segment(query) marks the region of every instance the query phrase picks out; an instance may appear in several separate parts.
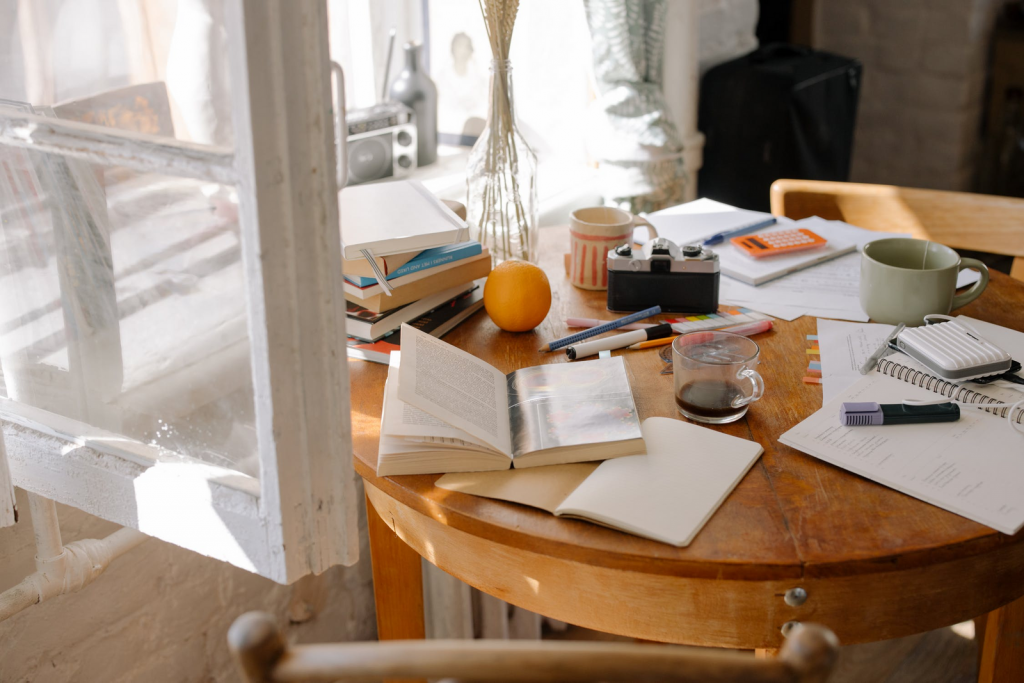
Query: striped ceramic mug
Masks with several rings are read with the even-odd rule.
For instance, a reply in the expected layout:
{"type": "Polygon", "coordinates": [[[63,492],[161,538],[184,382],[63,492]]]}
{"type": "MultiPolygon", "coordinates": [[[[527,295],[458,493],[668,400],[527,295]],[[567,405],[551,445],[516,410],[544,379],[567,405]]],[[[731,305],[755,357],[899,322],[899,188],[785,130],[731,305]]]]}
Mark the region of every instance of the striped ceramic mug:
{"type": "Polygon", "coordinates": [[[576,210],[571,214],[570,233],[571,251],[568,266],[568,274],[572,285],[589,290],[606,290],[608,281],[607,268],[607,254],[609,250],[632,241],[634,228],[641,224],[648,229],[650,239],[657,237],[657,231],[648,221],[623,210],[610,207],[591,207],[576,210]]]}

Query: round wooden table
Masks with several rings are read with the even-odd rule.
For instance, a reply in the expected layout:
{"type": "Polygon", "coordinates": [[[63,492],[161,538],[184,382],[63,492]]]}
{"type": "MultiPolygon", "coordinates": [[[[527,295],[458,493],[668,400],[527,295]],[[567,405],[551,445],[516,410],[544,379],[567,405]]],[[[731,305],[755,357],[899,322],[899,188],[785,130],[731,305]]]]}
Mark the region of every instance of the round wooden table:
{"type": "MultiPolygon", "coordinates": [[[[544,615],[589,628],[649,640],[705,646],[769,650],[780,647],[784,623],[808,620],[826,625],[846,644],[894,638],[937,628],[993,612],[981,621],[987,657],[1001,656],[1003,672],[1023,658],[1005,647],[1008,633],[1019,643],[1024,622],[1024,600],[999,610],[1024,594],[1024,532],[1011,537],[825,463],[776,442],[777,437],[821,406],[821,388],[800,382],[807,364],[805,335],[816,333],[814,317],[777,322],[773,331],[757,336],[767,393],[740,422],[712,428],[761,443],[765,453],[687,548],[677,548],[527,507],[438,489],[435,475],[376,477],[375,472],[385,366],[350,361],[355,461],[366,491],[380,638],[423,637],[423,622],[419,555],[479,590],[544,615]]],[[[603,292],[585,292],[569,285],[561,261],[569,241],[565,229],[542,230],[542,262],[551,280],[554,301],[546,321],[532,333],[502,333],[482,311],[447,335],[445,341],[467,350],[505,372],[537,364],[567,362],[563,353],[538,353],[541,343],[566,335],[566,316],[609,318],[603,292]]],[[[656,349],[616,352],[625,358],[640,418],[678,415],[673,401],[672,376],[658,374],[664,365],[656,349]]],[[[1024,283],[994,272],[987,292],[959,313],[1024,331],[1024,283]]]]}

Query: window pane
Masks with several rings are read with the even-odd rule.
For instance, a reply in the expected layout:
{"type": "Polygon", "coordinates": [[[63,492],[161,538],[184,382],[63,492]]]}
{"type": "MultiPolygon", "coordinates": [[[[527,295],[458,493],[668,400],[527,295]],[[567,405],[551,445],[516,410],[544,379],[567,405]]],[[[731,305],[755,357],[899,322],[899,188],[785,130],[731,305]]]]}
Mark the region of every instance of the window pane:
{"type": "Polygon", "coordinates": [[[0,23],[0,98],[44,106],[53,106],[60,117],[202,143],[231,146],[233,138],[230,113],[231,92],[228,72],[223,0],[0,0],[0,16],[14,20],[0,23]]]}
{"type": "Polygon", "coordinates": [[[230,187],[88,164],[57,156],[0,147],[0,360],[4,396],[137,440],[254,475],[258,470],[245,290],[235,196],[230,187]]]}

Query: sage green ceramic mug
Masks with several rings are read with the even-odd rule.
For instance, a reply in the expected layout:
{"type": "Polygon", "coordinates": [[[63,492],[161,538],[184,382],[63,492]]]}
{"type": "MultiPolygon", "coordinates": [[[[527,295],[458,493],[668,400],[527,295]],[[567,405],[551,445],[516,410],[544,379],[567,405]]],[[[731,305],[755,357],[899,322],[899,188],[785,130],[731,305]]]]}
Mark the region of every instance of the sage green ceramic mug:
{"type": "Polygon", "coordinates": [[[902,238],[889,238],[869,242],[863,249],[861,264],[860,299],[862,308],[875,322],[889,324],[903,323],[910,327],[924,324],[924,316],[931,314],[946,314],[973,301],[983,292],[989,282],[989,273],[986,265],[976,259],[961,258],[957,252],[946,246],[925,240],[902,238]],[[981,279],[963,294],[955,295],[958,272],[967,268],[980,270],[981,279]]]}

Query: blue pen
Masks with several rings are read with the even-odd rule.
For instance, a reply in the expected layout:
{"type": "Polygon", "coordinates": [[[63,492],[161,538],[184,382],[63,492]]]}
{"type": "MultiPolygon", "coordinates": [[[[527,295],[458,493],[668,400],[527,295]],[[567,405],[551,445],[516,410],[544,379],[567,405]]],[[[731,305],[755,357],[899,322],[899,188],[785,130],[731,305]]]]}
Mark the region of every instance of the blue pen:
{"type": "Polygon", "coordinates": [[[538,351],[553,351],[574,344],[579,341],[653,316],[661,313],[661,306],[655,306],[624,317],[548,343],[541,347],[538,351]]]}
{"type": "Polygon", "coordinates": [[[730,238],[746,234],[775,224],[777,220],[774,216],[763,221],[757,222],[731,231],[721,232],[706,239],[701,243],[705,246],[712,246],[720,243],[730,238]]]}

